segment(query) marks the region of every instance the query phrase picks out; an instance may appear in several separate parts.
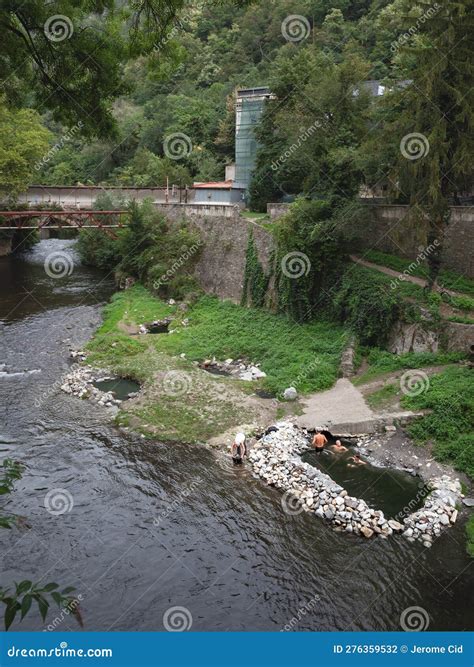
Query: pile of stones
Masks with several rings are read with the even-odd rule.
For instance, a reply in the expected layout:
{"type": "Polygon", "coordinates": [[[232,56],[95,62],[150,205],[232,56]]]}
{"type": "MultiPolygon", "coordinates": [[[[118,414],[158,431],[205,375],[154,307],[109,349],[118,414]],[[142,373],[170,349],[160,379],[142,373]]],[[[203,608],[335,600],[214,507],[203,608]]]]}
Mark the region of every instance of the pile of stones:
{"type": "Polygon", "coordinates": [[[242,380],[249,381],[254,381],[266,377],[266,373],[259,368],[259,364],[252,364],[240,359],[235,360],[231,359],[227,359],[222,362],[213,357],[214,358],[205,360],[201,365],[202,368],[209,371],[217,371],[242,380]]]}
{"type": "Polygon", "coordinates": [[[429,480],[428,485],[430,492],[422,508],[408,516],[404,521],[404,530],[403,535],[411,541],[420,540],[426,547],[430,547],[434,539],[440,535],[442,530],[455,523],[459,514],[456,506],[460,503],[462,490],[459,480],[450,478],[446,475],[429,480]]]}
{"type": "Polygon", "coordinates": [[[122,402],[115,398],[112,392],[104,392],[95,387],[93,383],[104,380],[113,379],[113,377],[104,374],[103,370],[96,369],[85,366],[74,369],[65,377],[61,386],[61,390],[66,393],[84,399],[90,399],[99,405],[109,408],[115,408],[122,402]]]}
{"type": "Polygon", "coordinates": [[[403,522],[385,517],[382,511],[370,508],[364,500],[353,497],[326,474],[301,459],[302,453],[310,449],[308,433],[285,420],[275,425],[275,429],[268,431],[250,450],[248,458],[255,473],[269,484],[284,491],[282,507],[289,514],[296,514],[302,511],[312,512],[328,522],[338,531],[360,535],[367,538],[378,535],[384,539],[396,532],[412,539],[420,539],[427,546],[431,545],[433,535],[439,534],[442,527],[456,521],[455,506],[461,490],[459,482],[446,476],[429,482],[429,487],[434,490],[428,497],[423,508],[405,518],[403,522]]]}

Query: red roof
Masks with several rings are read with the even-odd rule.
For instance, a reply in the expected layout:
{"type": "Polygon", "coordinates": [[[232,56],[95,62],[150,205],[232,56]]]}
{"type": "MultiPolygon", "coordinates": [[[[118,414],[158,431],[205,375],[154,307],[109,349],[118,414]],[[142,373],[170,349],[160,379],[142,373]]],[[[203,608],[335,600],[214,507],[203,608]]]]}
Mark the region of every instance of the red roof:
{"type": "Polygon", "coordinates": [[[205,188],[206,189],[231,189],[233,184],[232,180],[227,181],[218,182],[198,183],[194,183],[194,188],[197,189],[205,188]]]}

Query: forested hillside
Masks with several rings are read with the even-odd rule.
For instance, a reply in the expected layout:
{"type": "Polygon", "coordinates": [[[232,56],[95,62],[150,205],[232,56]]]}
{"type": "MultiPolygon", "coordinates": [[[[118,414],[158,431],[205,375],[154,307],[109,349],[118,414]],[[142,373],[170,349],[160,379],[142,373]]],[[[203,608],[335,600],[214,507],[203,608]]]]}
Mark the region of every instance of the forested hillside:
{"type": "MultiPolygon", "coordinates": [[[[224,165],[233,159],[234,137],[234,110],[232,93],[237,86],[270,85],[280,99],[277,120],[286,127],[272,144],[272,157],[287,140],[286,129],[297,134],[307,118],[295,118],[292,106],[281,102],[291,101],[292,92],[306,88],[306,94],[316,106],[323,95],[340,95],[339,88],[328,92],[326,83],[339,75],[341,88],[361,80],[389,77],[397,67],[397,40],[404,30],[402,3],[385,0],[274,0],[270,2],[255,2],[243,7],[231,2],[216,3],[194,2],[183,9],[178,20],[169,28],[158,49],[150,55],[130,57],[124,66],[124,92],[114,105],[118,139],[87,141],[77,135],[50,159],[37,174],[35,180],[51,184],[100,183],[146,185],[163,185],[168,175],[171,182],[190,183],[194,180],[222,178],[224,165]],[[179,131],[190,137],[194,149],[187,158],[178,162],[165,157],[163,147],[165,136],[179,131]]],[[[47,114],[43,120],[59,140],[66,130],[47,114]]],[[[300,176],[295,172],[283,186],[292,191],[301,186],[292,185],[300,176]]],[[[271,126],[265,129],[275,137],[271,126]]]]}

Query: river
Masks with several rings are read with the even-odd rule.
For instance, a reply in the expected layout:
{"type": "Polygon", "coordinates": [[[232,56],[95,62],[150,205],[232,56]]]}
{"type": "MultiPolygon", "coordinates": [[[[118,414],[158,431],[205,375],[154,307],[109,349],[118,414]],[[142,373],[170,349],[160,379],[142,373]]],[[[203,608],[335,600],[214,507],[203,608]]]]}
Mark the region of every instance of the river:
{"type": "MultiPolygon", "coordinates": [[[[2,585],[25,578],[77,587],[86,630],[164,630],[163,617],[169,608],[184,607],[193,630],[278,630],[287,626],[297,630],[400,630],[400,615],[407,607],[420,606],[428,613],[430,630],[463,630],[472,628],[473,561],[465,554],[463,527],[458,525],[444,533],[429,551],[400,537],[367,541],[335,533],[315,517],[305,514],[290,517],[281,510],[280,493],[253,478],[248,469],[235,469],[225,455],[199,447],[150,441],[116,430],[99,407],[64,394],[57,387],[71,363],[67,348],[84,344],[100,322],[101,308],[113,291],[111,280],[99,272],[80,266],[71,241],[44,240],[27,254],[0,258],[0,321],[1,343],[0,404],[1,416],[0,447],[3,458],[11,457],[26,464],[24,475],[4,504],[28,522],[1,532],[2,585]],[[68,253],[74,261],[73,273],[62,278],[48,276],[43,261],[54,252],[68,253]],[[51,514],[45,507],[45,497],[59,489],[74,501],[63,514],[51,514]]],[[[11,629],[42,629],[46,627],[35,612],[11,629]]],[[[74,619],[66,616],[57,626],[59,630],[77,629],[74,619]]],[[[59,614],[51,612],[49,622],[59,614]]]]}

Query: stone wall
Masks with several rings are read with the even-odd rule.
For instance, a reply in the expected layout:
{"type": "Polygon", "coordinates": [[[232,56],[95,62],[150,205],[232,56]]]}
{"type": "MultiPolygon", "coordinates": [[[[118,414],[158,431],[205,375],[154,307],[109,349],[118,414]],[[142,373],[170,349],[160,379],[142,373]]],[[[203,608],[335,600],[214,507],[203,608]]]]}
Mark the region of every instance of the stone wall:
{"type": "MultiPolygon", "coordinates": [[[[370,205],[368,209],[367,220],[360,234],[364,247],[402,256],[411,259],[415,259],[419,253],[421,247],[427,246],[427,237],[428,225],[414,224],[410,214],[410,206],[386,205],[370,205]]],[[[444,244],[443,266],[472,278],[474,277],[474,262],[472,251],[474,244],[474,207],[452,207],[451,220],[444,244]]]]}
{"type": "Polygon", "coordinates": [[[194,274],[201,287],[208,293],[239,303],[242,295],[246,261],[246,254],[250,229],[252,230],[260,261],[265,270],[269,272],[269,262],[274,243],[272,235],[265,229],[253,222],[241,216],[238,207],[230,206],[156,205],[171,221],[185,220],[199,231],[203,246],[195,266],[194,274]]]}
{"type": "MultiPolygon", "coordinates": [[[[405,205],[367,204],[367,214],[362,224],[358,223],[359,248],[378,250],[410,259],[415,259],[419,253],[421,247],[427,246],[427,225],[414,224],[409,215],[411,208],[405,205]]],[[[443,264],[445,268],[470,277],[474,278],[474,259],[472,251],[474,244],[474,207],[464,206],[451,208],[452,214],[449,228],[444,245],[443,264]]],[[[289,204],[269,203],[267,207],[267,212],[273,221],[288,212],[289,204]]]]}

